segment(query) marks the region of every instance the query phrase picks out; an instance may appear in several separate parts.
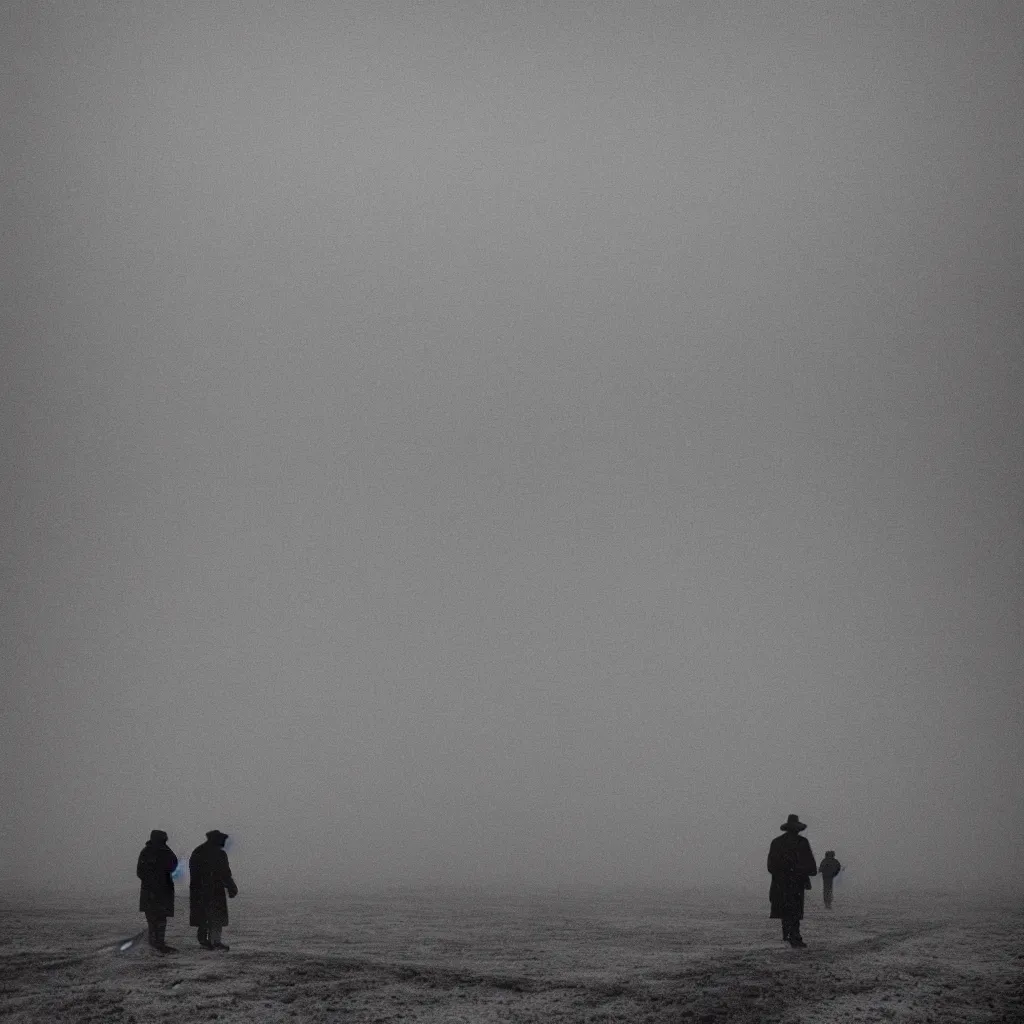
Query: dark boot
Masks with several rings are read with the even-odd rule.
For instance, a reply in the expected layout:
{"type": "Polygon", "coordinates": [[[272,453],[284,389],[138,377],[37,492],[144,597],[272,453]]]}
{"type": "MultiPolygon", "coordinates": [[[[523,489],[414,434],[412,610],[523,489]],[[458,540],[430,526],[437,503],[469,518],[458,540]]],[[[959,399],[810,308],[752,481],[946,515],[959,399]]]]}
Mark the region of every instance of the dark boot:
{"type": "Polygon", "coordinates": [[[147,941],[149,946],[153,948],[158,948],[157,927],[156,921],[147,915],[147,941]]]}
{"type": "Polygon", "coordinates": [[[173,953],[177,952],[177,948],[167,945],[165,940],[166,924],[165,920],[158,925],[156,930],[157,934],[157,947],[161,953],[173,953]]]}
{"type": "Polygon", "coordinates": [[[795,948],[802,948],[806,946],[806,944],[803,940],[798,927],[790,931],[789,942],[795,948]]]}
{"type": "Polygon", "coordinates": [[[209,939],[209,931],[207,926],[200,926],[197,931],[197,936],[199,944],[206,949],[213,949],[209,939]]]}

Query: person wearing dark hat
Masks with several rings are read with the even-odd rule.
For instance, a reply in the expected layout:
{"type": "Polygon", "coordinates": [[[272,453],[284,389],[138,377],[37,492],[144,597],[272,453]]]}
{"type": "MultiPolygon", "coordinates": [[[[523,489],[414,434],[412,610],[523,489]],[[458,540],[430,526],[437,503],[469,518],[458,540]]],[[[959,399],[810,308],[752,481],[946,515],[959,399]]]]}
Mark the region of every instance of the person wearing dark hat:
{"type": "Polygon", "coordinates": [[[190,925],[196,927],[199,944],[206,949],[229,950],[228,946],[221,941],[221,929],[228,924],[228,913],[225,893],[233,899],[237,894],[237,888],[232,877],[226,852],[224,848],[228,836],[217,829],[206,833],[207,840],[192,852],[189,861],[190,883],[190,925]]]}
{"type": "Polygon", "coordinates": [[[823,883],[823,900],[826,908],[831,909],[833,898],[833,883],[835,878],[841,870],[841,865],[836,858],[834,851],[828,850],[819,867],[823,883]]]}
{"type": "Polygon", "coordinates": [[[790,814],[781,828],[783,833],[771,842],[767,860],[767,868],[772,877],[769,895],[772,919],[781,919],[783,939],[795,947],[802,947],[806,945],[800,933],[800,921],[803,917],[805,889],[810,888],[810,877],[817,874],[817,865],[808,840],[799,834],[808,827],[794,814],[790,814]]]}
{"type": "Polygon", "coordinates": [[[139,910],[145,914],[148,927],[148,941],[150,946],[162,953],[176,952],[175,948],[166,944],[165,937],[167,918],[174,915],[174,885],[172,875],[178,864],[178,859],[168,845],[168,834],[161,830],[153,830],[138,858],[136,873],[141,882],[139,910]]]}

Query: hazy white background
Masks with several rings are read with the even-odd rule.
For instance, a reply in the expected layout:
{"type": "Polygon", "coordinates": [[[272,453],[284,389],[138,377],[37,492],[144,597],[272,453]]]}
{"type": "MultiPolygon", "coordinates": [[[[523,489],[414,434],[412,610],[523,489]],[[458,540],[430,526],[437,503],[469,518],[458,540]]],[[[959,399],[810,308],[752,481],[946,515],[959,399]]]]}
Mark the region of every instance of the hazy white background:
{"type": "Polygon", "coordinates": [[[3,693],[0,883],[131,885],[137,851],[155,826],[183,856],[213,827],[229,832],[240,887],[361,885],[395,881],[765,882],[765,848],[788,812],[800,813],[817,856],[835,847],[853,882],[1000,883],[1024,852],[1022,644],[1022,139],[1024,19],[1018,3],[520,3],[250,4],[91,1],[4,4],[2,341],[3,693]]]}

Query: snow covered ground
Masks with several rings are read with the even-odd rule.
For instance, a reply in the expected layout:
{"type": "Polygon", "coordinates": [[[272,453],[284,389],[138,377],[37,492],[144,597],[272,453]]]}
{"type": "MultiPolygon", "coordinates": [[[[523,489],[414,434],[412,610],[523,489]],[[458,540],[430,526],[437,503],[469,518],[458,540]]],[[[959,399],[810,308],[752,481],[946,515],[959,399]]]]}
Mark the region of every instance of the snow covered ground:
{"type": "Polygon", "coordinates": [[[777,922],[768,920],[765,894],[599,894],[412,891],[373,896],[329,896],[299,900],[244,894],[230,904],[233,924],[223,933],[231,952],[207,952],[198,947],[181,898],[167,938],[180,952],[162,957],[139,942],[121,952],[119,943],[145,927],[131,894],[66,909],[45,900],[0,906],[0,1020],[12,1022],[352,1021],[777,1022],[893,1021],[924,1022],[1024,1021],[1024,907],[966,908],[932,896],[906,897],[894,903],[839,890],[831,914],[821,906],[819,888],[809,894],[804,951],[782,944],[777,922]]]}

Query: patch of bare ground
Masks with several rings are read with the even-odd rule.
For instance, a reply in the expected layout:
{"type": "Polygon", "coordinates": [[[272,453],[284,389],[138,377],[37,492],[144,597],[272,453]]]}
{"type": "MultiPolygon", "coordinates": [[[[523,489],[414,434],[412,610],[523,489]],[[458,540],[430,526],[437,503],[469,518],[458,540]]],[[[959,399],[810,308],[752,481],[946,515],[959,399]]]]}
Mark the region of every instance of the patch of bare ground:
{"type": "Polygon", "coordinates": [[[487,901],[395,896],[304,905],[279,901],[239,902],[228,954],[202,951],[182,926],[172,940],[181,952],[164,957],[140,944],[120,952],[117,937],[131,930],[131,917],[99,912],[47,916],[9,908],[0,925],[0,1021],[114,1021],[323,1022],[342,1021],[679,1022],[759,1024],[824,1024],[836,1021],[901,1021],[929,1024],[1024,1020],[1022,916],[985,912],[964,915],[927,905],[909,909],[861,904],[844,913],[810,912],[804,928],[809,948],[797,951],[782,943],[760,904],[717,906],[681,897],[655,901],[487,901]]]}

